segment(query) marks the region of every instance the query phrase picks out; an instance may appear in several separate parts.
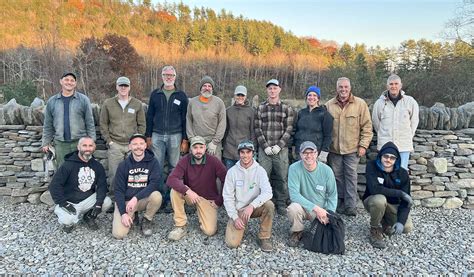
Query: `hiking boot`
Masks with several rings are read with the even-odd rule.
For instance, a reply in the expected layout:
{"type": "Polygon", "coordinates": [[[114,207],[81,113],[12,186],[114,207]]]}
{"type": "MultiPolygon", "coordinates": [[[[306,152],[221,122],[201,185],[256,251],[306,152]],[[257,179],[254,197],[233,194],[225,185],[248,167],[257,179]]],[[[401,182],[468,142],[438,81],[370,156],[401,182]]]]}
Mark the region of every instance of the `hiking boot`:
{"type": "Polygon", "coordinates": [[[186,234],[186,226],[181,226],[183,227],[176,227],[169,233],[168,238],[168,239],[173,241],[177,241],[183,238],[186,234]]]}
{"type": "Polygon", "coordinates": [[[352,207],[347,207],[349,208],[346,208],[344,212],[346,214],[344,215],[351,216],[356,216],[357,214],[357,209],[352,207]]]}
{"type": "Polygon", "coordinates": [[[285,206],[277,206],[276,209],[277,214],[281,215],[282,216],[287,216],[287,211],[285,206]]]}
{"type": "Polygon", "coordinates": [[[84,213],[83,219],[86,225],[89,230],[95,231],[99,229],[99,227],[94,216],[91,215],[92,210],[89,210],[85,215],[84,213]]]}
{"type": "Polygon", "coordinates": [[[70,233],[71,233],[74,228],[74,225],[62,225],[62,229],[64,232],[69,234],[70,233]]]}
{"type": "Polygon", "coordinates": [[[373,247],[377,248],[382,249],[386,247],[386,245],[383,239],[382,228],[380,227],[371,227],[370,231],[370,235],[369,240],[373,247]]]}
{"type": "Polygon", "coordinates": [[[169,201],[168,203],[164,205],[160,208],[158,212],[161,213],[165,213],[170,214],[168,213],[173,213],[173,208],[172,210],[171,204],[169,201]]]}
{"type": "Polygon", "coordinates": [[[298,247],[300,241],[302,237],[303,232],[301,231],[297,232],[292,232],[289,239],[288,244],[291,247],[298,247]]]}
{"type": "Polygon", "coordinates": [[[269,252],[273,251],[273,248],[272,243],[270,239],[260,239],[259,241],[260,247],[263,252],[269,252]]]}
{"type": "Polygon", "coordinates": [[[382,227],[383,233],[387,236],[391,236],[393,235],[393,231],[392,226],[382,223],[382,227]]]}
{"type": "Polygon", "coordinates": [[[152,234],[152,222],[146,218],[144,216],[141,223],[141,230],[143,235],[146,236],[151,236],[152,234]]]}

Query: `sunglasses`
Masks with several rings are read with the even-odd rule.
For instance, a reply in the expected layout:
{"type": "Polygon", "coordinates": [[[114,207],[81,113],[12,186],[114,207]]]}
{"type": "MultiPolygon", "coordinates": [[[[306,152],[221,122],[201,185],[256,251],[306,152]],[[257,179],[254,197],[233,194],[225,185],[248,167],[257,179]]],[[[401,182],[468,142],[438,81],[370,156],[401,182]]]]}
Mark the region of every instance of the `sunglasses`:
{"type": "Polygon", "coordinates": [[[386,154],[382,155],[383,158],[389,160],[394,161],[398,158],[396,156],[388,154],[386,154]]]}

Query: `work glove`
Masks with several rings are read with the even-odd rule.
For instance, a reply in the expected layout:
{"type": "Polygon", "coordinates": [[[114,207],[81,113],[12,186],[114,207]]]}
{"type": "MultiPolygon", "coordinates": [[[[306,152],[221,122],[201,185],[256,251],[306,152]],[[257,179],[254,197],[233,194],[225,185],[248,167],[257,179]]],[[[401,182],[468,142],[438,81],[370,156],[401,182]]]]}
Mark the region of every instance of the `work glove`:
{"type": "Polygon", "coordinates": [[[61,207],[67,211],[68,213],[72,214],[76,214],[76,210],[74,206],[70,203],[65,203],[67,204],[61,204],[60,207],[61,207]]]}
{"type": "Polygon", "coordinates": [[[409,208],[413,205],[413,201],[411,197],[411,196],[404,192],[403,193],[401,197],[403,201],[407,202],[407,207],[409,207],[409,208]]]}
{"type": "Polygon", "coordinates": [[[183,139],[180,146],[180,151],[182,155],[187,154],[189,151],[189,143],[187,139],[183,139]]]}
{"type": "Polygon", "coordinates": [[[269,156],[272,156],[274,154],[272,150],[272,147],[268,147],[264,149],[265,154],[269,156]]]}
{"type": "Polygon", "coordinates": [[[207,152],[211,155],[215,156],[216,154],[217,145],[212,141],[208,144],[207,148],[207,152]]]}
{"type": "Polygon", "coordinates": [[[281,151],[281,147],[277,145],[275,145],[271,147],[273,154],[276,155],[281,151]]]}
{"type": "Polygon", "coordinates": [[[402,233],[404,229],[404,227],[402,223],[399,222],[395,223],[392,227],[392,232],[394,235],[398,235],[402,234],[402,233]]]}
{"type": "Polygon", "coordinates": [[[102,211],[102,207],[100,205],[96,205],[92,210],[90,215],[91,215],[92,218],[96,218],[101,212],[102,211]]]}
{"type": "Polygon", "coordinates": [[[327,159],[328,153],[329,152],[323,151],[322,150],[318,157],[318,161],[320,161],[324,163],[327,163],[327,159]]]}

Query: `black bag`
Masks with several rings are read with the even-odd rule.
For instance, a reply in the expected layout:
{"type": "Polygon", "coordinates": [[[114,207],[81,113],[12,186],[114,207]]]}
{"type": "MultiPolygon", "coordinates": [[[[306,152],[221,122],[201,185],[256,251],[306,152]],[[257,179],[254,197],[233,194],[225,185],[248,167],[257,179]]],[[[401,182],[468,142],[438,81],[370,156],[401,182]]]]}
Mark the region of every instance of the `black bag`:
{"type": "Polygon", "coordinates": [[[345,237],[345,224],[340,216],[330,211],[328,211],[329,224],[325,225],[319,222],[317,218],[313,221],[309,230],[304,232],[302,240],[305,249],[315,252],[327,254],[344,254],[345,250],[345,245],[344,241],[345,237]]]}

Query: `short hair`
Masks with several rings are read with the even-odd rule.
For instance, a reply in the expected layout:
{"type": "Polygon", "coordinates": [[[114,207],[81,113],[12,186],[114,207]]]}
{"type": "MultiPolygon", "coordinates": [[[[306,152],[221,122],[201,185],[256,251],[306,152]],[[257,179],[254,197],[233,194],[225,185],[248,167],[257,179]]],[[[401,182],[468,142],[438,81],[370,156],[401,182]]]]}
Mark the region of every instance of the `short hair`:
{"type": "Polygon", "coordinates": [[[387,79],[387,84],[388,86],[390,82],[393,81],[397,80],[401,82],[400,83],[402,83],[401,80],[401,79],[398,75],[394,74],[390,75],[387,79]]]}
{"type": "Polygon", "coordinates": [[[85,137],[81,137],[78,142],[78,146],[80,145],[83,140],[87,139],[91,139],[94,145],[95,145],[95,142],[93,138],[89,136],[83,136],[85,137]]]}
{"type": "Polygon", "coordinates": [[[348,81],[349,83],[349,87],[351,87],[350,79],[346,77],[341,77],[337,79],[336,86],[337,87],[339,86],[340,82],[344,81],[348,81]]]}
{"type": "Polygon", "coordinates": [[[172,70],[176,76],[176,71],[174,67],[170,65],[165,65],[167,66],[164,66],[162,70],[162,75],[165,71],[172,70]]]}

